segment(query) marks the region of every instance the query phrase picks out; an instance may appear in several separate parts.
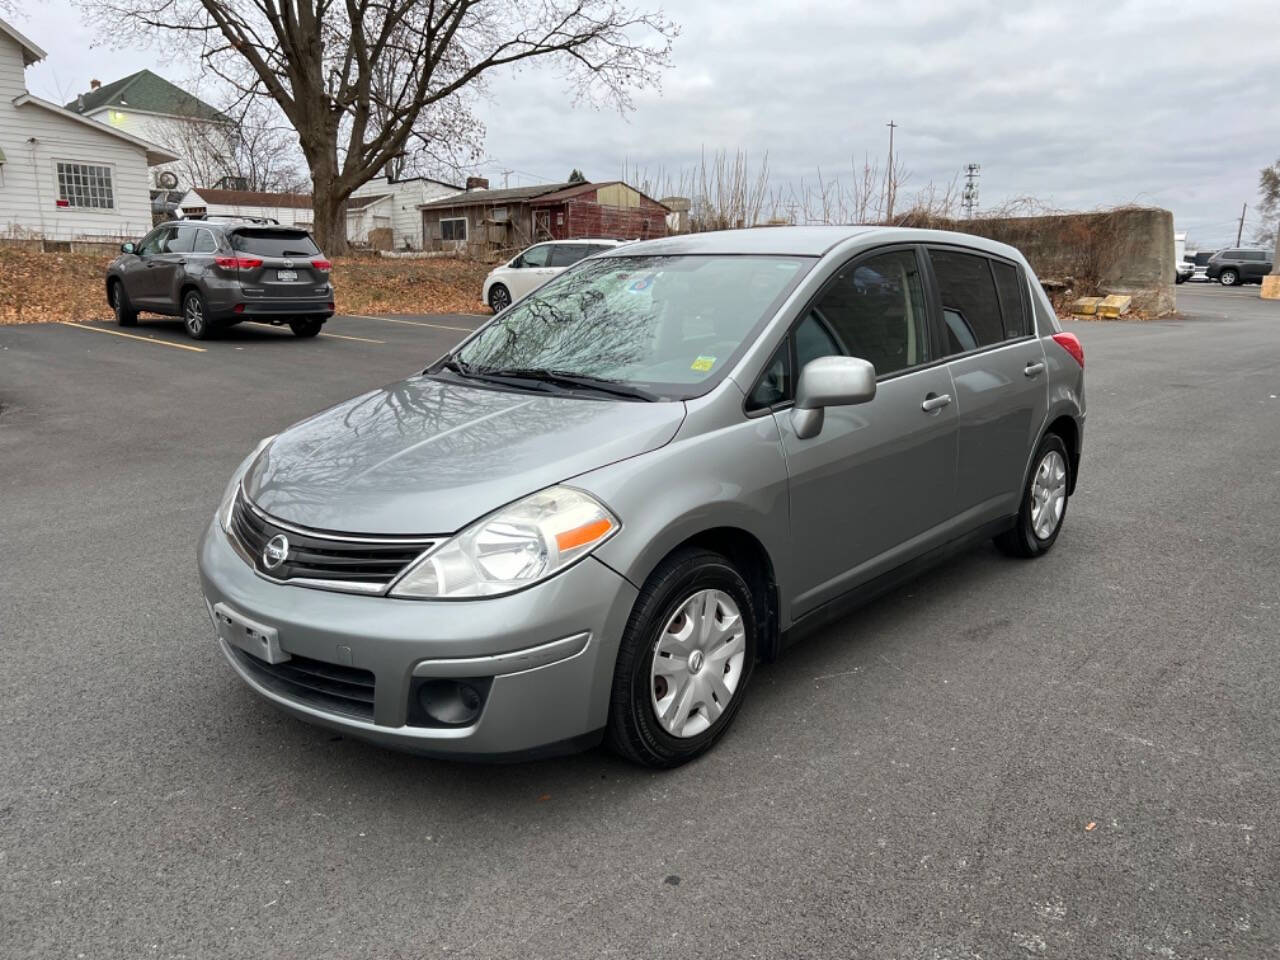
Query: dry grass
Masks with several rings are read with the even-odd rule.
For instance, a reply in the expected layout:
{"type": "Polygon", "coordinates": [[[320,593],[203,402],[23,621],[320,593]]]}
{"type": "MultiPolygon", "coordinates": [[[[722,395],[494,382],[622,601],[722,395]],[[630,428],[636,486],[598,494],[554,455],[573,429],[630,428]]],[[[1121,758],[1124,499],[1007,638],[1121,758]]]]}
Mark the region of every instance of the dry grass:
{"type": "MultiPolygon", "coordinates": [[[[479,296],[488,265],[458,259],[399,260],[353,258],[335,260],[333,279],[337,294],[337,310],[342,313],[401,313],[488,312],[479,296]]],[[[111,257],[85,253],[44,253],[0,246],[0,324],[111,319],[111,312],[106,302],[104,276],[111,257]]]]}

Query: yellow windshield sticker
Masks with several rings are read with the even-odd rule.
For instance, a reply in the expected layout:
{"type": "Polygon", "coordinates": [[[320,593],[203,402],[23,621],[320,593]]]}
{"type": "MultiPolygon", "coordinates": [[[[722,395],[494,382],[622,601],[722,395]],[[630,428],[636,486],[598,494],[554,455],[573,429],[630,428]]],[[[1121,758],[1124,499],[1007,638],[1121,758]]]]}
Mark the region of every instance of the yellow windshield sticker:
{"type": "Polygon", "coordinates": [[[695,359],[690,368],[695,371],[702,372],[710,371],[713,367],[717,358],[712,356],[700,356],[695,359]]]}

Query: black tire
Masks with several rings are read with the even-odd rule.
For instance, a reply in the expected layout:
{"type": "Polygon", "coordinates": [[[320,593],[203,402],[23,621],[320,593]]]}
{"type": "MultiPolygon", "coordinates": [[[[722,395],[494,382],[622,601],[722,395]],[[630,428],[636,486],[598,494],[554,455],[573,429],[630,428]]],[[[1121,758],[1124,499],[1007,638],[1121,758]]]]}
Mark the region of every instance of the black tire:
{"type": "Polygon", "coordinates": [[[1239,273],[1233,269],[1225,269],[1220,273],[1219,282],[1225,286],[1236,286],[1239,282],[1239,273]]]}
{"type": "Polygon", "coordinates": [[[1188,279],[1188,275],[1180,274],[1180,273],[1175,275],[1175,283],[1180,284],[1184,283],[1188,279]]]}
{"type": "Polygon", "coordinates": [[[1045,436],[1037,449],[1030,474],[1026,481],[1020,510],[1013,527],[995,538],[994,542],[1001,551],[1011,556],[1029,558],[1041,556],[1049,551],[1056,541],[1064,521],[1069,499],[1071,460],[1066,445],[1060,436],[1051,432],[1045,436]],[[1048,535],[1038,534],[1036,528],[1037,506],[1033,498],[1037,477],[1043,464],[1052,452],[1057,454],[1063,467],[1060,482],[1062,496],[1060,512],[1048,535]]]}
{"type": "MultiPolygon", "coordinates": [[[[638,597],[620,643],[613,681],[607,739],[611,748],[625,758],[642,765],[658,768],[674,768],[706,752],[725,733],[745,699],[758,648],[759,618],[748,583],[724,556],[701,548],[685,548],[665,559],[647,580],[638,597]],[[736,668],[739,672],[728,703],[705,730],[690,736],[675,736],[664,728],[655,711],[653,663],[664,629],[693,595],[706,590],[722,591],[736,604],[744,631],[743,655],[736,668]]],[[[702,670],[714,668],[717,663],[712,654],[698,661],[702,670]]],[[[730,665],[725,662],[722,677],[730,677],[730,665]]]]}
{"type": "Polygon", "coordinates": [[[196,290],[188,290],[184,296],[182,302],[182,317],[185,329],[192,338],[199,340],[208,340],[214,335],[214,324],[205,311],[204,297],[196,290]]]}
{"type": "Polygon", "coordinates": [[[505,285],[498,283],[491,287],[489,294],[489,304],[495,314],[500,312],[511,304],[512,300],[509,289],[505,285]]]}
{"type": "Polygon", "coordinates": [[[113,310],[117,324],[122,327],[129,327],[136,326],[138,319],[138,313],[132,306],[121,281],[113,280],[109,287],[109,300],[113,310]]]}
{"type": "Polygon", "coordinates": [[[315,319],[299,319],[289,321],[289,326],[296,337],[303,338],[314,338],[320,333],[323,326],[323,321],[315,319]]]}

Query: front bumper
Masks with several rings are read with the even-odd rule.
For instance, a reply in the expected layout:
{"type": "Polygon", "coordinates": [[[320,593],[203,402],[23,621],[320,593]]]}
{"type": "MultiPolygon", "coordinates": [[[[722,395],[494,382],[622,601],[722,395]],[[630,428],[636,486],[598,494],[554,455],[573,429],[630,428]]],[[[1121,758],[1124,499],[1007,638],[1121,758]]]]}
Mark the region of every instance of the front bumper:
{"type": "Polygon", "coordinates": [[[357,719],[283,692],[269,683],[222,640],[217,640],[232,667],[253,690],[301,719],[386,746],[431,755],[502,758],[536,755],[591,742],[605,727],[617,646],[637,594],[634,586],[591,556],[543,583],[512,595],[469,601],[418,601],[351,595],[273,583],[257,575],[231,547],[215,519],[207,528],[199,546],[198,563],[203,593],[211,609],[218,604],[277,631],[281,650],[298,657],[370,671],[375,678],[372,721],[357,719]],[[481,714],[471,725],[458,727],[410,726],[410,692],[416,677],[458,677],[493,676],[481,714]],[[586,633],[586,641],[547,646],[586,633]]]}

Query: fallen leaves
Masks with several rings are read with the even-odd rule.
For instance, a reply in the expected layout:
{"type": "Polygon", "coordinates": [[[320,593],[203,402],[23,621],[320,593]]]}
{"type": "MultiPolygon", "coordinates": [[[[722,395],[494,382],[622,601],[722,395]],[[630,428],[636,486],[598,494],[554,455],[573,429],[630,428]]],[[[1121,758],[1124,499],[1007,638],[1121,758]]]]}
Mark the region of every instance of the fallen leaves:
{"type": "MultiPolygon", "coordinates": [[[[464,259],[393,260],[376,258],[336,258],[332,273],[338,313],[489,313],[480,298],[483,280],[491,266],[464,259]]],[[[113,317],[106,298],[105,277],[112,256],[92,253],[47,253],[0,245],[0,324],[72,321],[108,320],[113,317]]]]}

